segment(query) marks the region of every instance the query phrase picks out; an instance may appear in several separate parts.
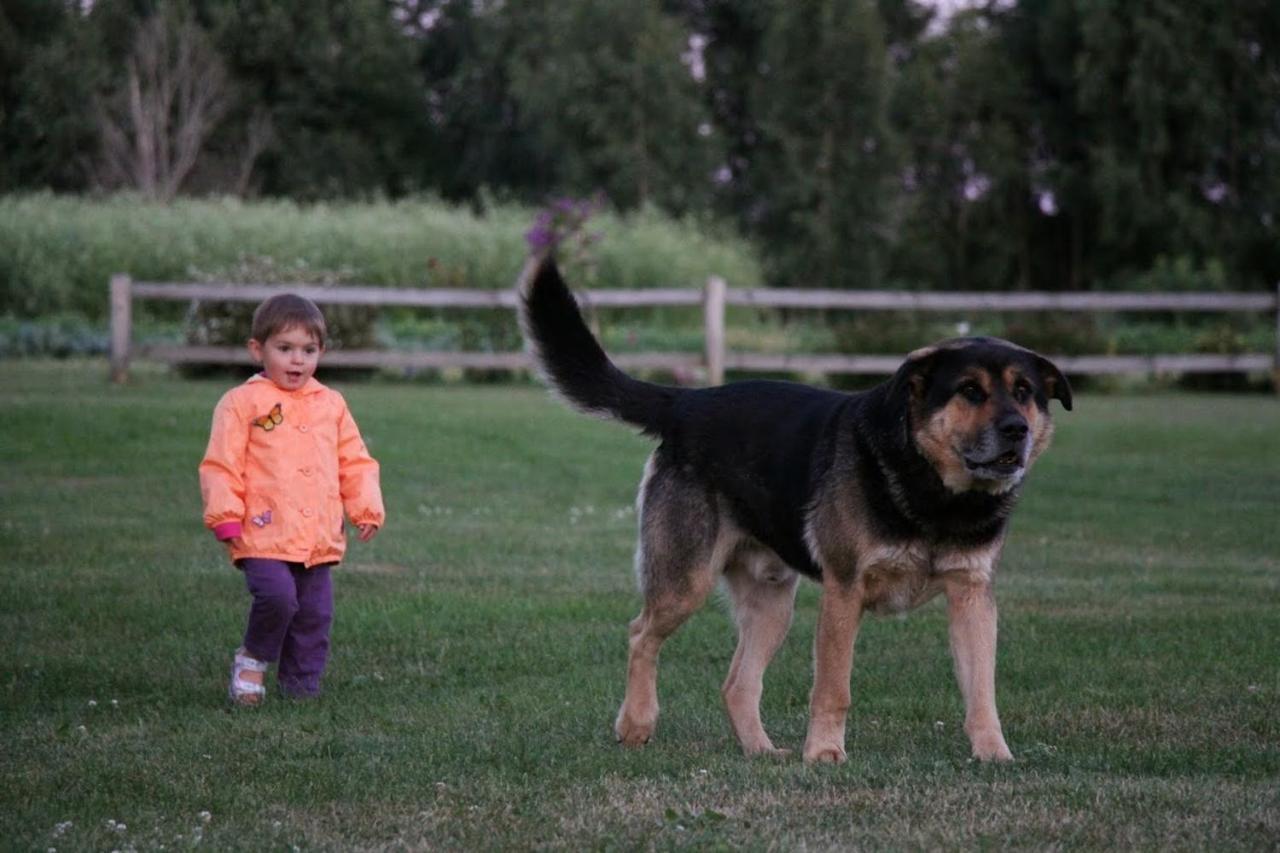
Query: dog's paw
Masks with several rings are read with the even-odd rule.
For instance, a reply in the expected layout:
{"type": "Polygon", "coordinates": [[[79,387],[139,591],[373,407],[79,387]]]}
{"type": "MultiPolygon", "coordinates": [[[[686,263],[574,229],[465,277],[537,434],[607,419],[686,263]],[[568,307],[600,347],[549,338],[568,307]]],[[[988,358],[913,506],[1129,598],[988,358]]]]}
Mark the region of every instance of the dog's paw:
{"type": "Polygon", "coordinates": [[[749,758],[754,758],[785,759],[792,755],[792,750],[774,747],[770,744],[762,747],[752,748],[743,747],[744,755],[749,758]]]}
{"type": "Polygon", "coordinates": [[[837,745],[817,746],[806,745],[803,755],[804,763],[809,764],[821,764],[825,763],[836,764],[844,763],[847,759],[846,753],[843,747],[837,745]]]}
{"type": "Polygon", "coordinates": [[[624,713],[619,716],[614,728],[616,738],[619,743],[628,747],[639,747],[648,743],[651,739],[656,727],[656,720],[642,720],[636,719],[624,713]]]}
{"type": "Polygon", "coordinates": [[[1009,762],[1014,760],[1001,732],[997,731],[977,732],[971,737],[973,757],[984,762],[1009,762]]]}

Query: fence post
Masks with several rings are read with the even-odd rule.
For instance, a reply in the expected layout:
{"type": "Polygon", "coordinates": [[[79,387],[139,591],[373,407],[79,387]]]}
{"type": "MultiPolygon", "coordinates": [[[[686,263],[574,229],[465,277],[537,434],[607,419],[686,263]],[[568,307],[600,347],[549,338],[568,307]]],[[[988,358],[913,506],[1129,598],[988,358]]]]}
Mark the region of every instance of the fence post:
{"type": "Polygon", "coordinates": [[[131,309],[132,305],[131,286],[131,277],[126,274],[114,274],[110,280],[110,368],[111,380],[116,383],[124,383],[127,379],[131,341],[131,309]]]}
{"type": "Polygon", "coordinates": [[[708,384],[713,386],[722,384],[724,380],[725,360],[725,317],[726,281],[718,276],[712,276],[707,279],[704,295],[705,360],[708,384]]]}

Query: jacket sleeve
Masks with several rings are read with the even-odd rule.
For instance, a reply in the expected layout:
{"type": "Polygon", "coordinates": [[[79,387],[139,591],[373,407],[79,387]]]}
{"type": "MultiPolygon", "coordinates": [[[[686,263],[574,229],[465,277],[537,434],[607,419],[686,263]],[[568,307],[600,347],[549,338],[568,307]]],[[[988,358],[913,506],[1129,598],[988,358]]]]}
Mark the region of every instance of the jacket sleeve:
{"type": "Polygon", "coordinates": [[[368,452],[355,421],[344,401],[339,425],[338,442],[338,466],[340,493],[346,515],[354,525],[371,524],[381,527],[385,521],[385,512],[380,487],[379,464],[368,452]]]}
{"type": "Polygon", "coordinates": [[[236,406],[234,396],[229,392],[219,402],[214,412],[209,443],[199,467],[199,476],[203,505],[203,521],[221,540],[238,536],[245,513],[245,466],[250,424],[236,406]]]}

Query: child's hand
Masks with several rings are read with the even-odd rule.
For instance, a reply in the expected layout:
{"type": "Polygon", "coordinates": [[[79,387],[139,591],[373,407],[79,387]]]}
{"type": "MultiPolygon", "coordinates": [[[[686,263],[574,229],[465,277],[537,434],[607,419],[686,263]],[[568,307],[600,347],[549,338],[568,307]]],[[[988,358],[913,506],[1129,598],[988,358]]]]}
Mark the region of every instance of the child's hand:
{"type": "Polygon", "coordinates": [[[230,549],[243,549],[244,545],[243,539],[240,537],[233,537],[231,538],[220,541],[230,549]]]}
{"type": "Polygon", "coordinates": [[[377,525],[369,523],[357,525],[359,531],[358,538],[360,542],[368,542],[375,536],[379,529],[377,525]]]}

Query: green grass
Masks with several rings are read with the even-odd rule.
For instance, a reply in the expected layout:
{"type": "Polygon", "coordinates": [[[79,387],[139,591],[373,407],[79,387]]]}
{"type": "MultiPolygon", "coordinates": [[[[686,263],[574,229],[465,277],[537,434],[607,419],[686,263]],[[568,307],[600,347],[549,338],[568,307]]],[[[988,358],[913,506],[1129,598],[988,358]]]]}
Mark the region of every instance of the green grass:
{"type": "MultiPolygon", "coordinates": [[[[871,619],[859,636],[847,764],[832,768],[740,757],[717,695],[734,643],[724,605],[710,604],[665,647],[660,681],[664,710],[655,742],[639,752],[617,748],[609,730],[623,687],[627,622],[639,607],[632,580],[633,492],[649,444],[624,428],[571,414],[533,386],[483,388],[370,382],[343,388],[382,467],[390,521],[375,543],[353,546],[337,578],[337,620],[326,696],[309,704],[275,700],[259,711],[231,712],[223,701],[226,670],[247,606],[241,580],[202,526],[195,472],[221,382],[181,382],[145,369],[128,388],[108,387],[102,362],[0,362],[0,637],[0,836],[11,849],[214,849],[628,848],[868,849],[957,848],[1274,849],[1280,825],[1280,407],[1269,397],[1085,396],[1059,418],[1056,444],[1033,474],[1001,567],[1000,709],[1017,763],[996,768],[969,762],[939,601],[903,619],[871,619]]],[[[816,588],[804,585],[794,626],[766,681],[765,722],[778,745],[799,748],[805,731],[816,588]]]]}

